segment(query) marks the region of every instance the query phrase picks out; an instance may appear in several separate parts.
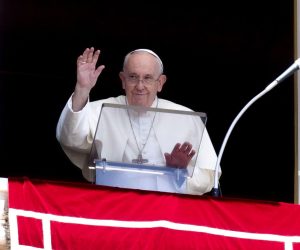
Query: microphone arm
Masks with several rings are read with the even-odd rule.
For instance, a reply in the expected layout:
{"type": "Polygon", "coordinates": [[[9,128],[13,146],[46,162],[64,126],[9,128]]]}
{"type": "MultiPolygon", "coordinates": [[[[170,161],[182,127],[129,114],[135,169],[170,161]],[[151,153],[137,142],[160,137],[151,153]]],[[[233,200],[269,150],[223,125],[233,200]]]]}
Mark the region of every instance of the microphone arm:
{"type": "Polygon", "coordinates": [[[214,187],[212,190],[212,195],[216,197],[220,196],[221,194],[219,187],[218,177],[220,169],[220,164],[221,160],[225,147],[225,146],[232,131],[234,127],[240,118],[245,112],[253,103],[272,89],[276,86],[286,78],[291,75],[298,70],[299,70],[300,64],[300,58],[299,58],[286,70],[278,77],[272,82],[262,91],[249,101],[244,107],[238,114],[231,124],[226,134],[222,144],[218,155],[216,164],[215,169],[214,183],[214,187]]]}

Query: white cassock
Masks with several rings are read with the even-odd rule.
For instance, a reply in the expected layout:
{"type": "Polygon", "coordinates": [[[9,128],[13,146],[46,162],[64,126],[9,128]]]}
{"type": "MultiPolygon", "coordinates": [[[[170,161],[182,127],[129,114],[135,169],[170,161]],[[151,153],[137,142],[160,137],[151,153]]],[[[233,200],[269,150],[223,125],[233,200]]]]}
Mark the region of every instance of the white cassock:
{"type": "MultiPolygon", "coordinates": [[[[101,113],[101,124],[97,125],[100,112],[103,103],[119,104],[126,105],[125,95],[114,98],[110,98],[93,102],[88,102],[84,108],[79,112],[72,112],[72,103],[70,98],[61,115],[57,127],[57,138],[61,144],[65,152],[73,163],[77,166],[81,168],[86,179],[90,181],[95,180],[92,172],[88,168],[89,156],[94,137],[101,143],[101,157],[111,161],[130,163],[136,158],[141,150],[143,158],[148,160],[147,164],[160,166],[165,165],[164,153],[171,153],[176,143],[190,142],[195,147],[199,143],[198,151],[188,166],[188,172],[193,174],[183,182],[169,175],[156,175],[124,172],[106,171],[97,176],[97,182],[104,185],[122,187],[180,193],[196,194],[200,195],[210,191],[214,184],[214,173],[217,157],[205,126],[200,122],[195,122],[195,119],[190,118],[180,119],[172,114],[158,113],[153,118],[153,113],[142,115],[137,115],[133,113],[129,113],[119,109],[111,109],[107,114],[101,113]]],[[[163,99],[156,98],[152,106],[164,109],[187,111],[192,111],[185,107],[163,99]]]]}

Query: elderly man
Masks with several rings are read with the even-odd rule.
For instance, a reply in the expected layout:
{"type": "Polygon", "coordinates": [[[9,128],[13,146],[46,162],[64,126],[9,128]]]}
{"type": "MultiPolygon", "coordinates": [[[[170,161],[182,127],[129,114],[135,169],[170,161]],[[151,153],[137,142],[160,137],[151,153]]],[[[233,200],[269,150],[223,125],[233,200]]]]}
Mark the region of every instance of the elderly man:
{"type": "MultiPolygon", "coordinates": [[[[75,165],[82,169],[85,178],[92,181],[88,164],[88,159],[95,134],[100,111],[104,103],[140,106],[147,108],[154,108],[184,111],[192,111],[191,109],[164,99],[158,98],[157,93],[162,91],[167,79],[163,72],[163,63],[156,53],[148,49],[139,49],[129,52],[125,57],[122,70],[119,74],[125,94],[120,96],[94,101],[89,100],[89,93],[95,85],[99,76],[105,67],[104,65],[96,66],[101,52],[92,47],[87,49],[77,58],[77,80],[74,91],[63,110],[57,125],[57,138],[66,154],[75,165]]],[[[168,123],[161,119],[158,125],[156,115],[146,118],[141,122],[137,122],[133,116],[127,113],[126,117],[115,116],[115,120],[106,126],[105,130],[100,132],[103,136],[100,142],[103,147],[102,151],[110,155],[118,161],[123,162],[159,164],[183,168],[193,161],[195,165],[192,177],[179,184],[169,176],[147,176],[139,174],[124,173],[103,175],[103,184],[123,187],[122,182],[126,183],[125,187],[201,195],[211,190],[214,184],[214,171],[217,157],[208,133],[204,126],[202,137],[201,146],[195,150],[189,140],[179,141],[173,145],[163,146],[171,143],[161,139],[159,131],[163,130],[167,131],[172,129],[168,123]],[[130,122],[129,131],[122,132],[114,125],[124,122],[126,118],[130,122]],[[110,136],[110,133],[117,133],[121,136],[110,136]],[[116,140],[107,139],[106,135],[116,140]],[[163,150],[170,149],[170,151],[163,150]]]]}

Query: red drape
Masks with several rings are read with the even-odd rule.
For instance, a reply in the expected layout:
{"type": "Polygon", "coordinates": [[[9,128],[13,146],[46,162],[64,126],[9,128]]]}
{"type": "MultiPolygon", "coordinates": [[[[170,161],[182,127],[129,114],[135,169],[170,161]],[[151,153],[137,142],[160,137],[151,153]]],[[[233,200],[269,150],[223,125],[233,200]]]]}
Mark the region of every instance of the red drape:
{"type": "Polygon", "coordinates": [[[9,178],[9,209],[11,245],[19,250],[22,245],[44,249],[44,248],[68,250],[111,249],[181,249],[250,249],[267,249],[296,250],[300,248],[300,205],[277,202],[270,202],[221,198],[132,190],[104,187],[87,184],[32,180],[25,178],[9,178]]]}

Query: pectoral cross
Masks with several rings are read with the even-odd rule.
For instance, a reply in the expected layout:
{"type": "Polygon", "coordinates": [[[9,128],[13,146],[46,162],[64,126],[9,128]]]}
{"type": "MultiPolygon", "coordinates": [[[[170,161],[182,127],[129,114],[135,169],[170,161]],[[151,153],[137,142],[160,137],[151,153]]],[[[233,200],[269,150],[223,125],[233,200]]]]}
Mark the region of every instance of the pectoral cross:
{"type": "Polygon", "coordinates": [[[148,161],[148,159],[143,159],[141,152],[140,155],[139,153],[137,159],[133,159],[132,162],[132,163],[141,164],[149,162],[148,161]]]}

